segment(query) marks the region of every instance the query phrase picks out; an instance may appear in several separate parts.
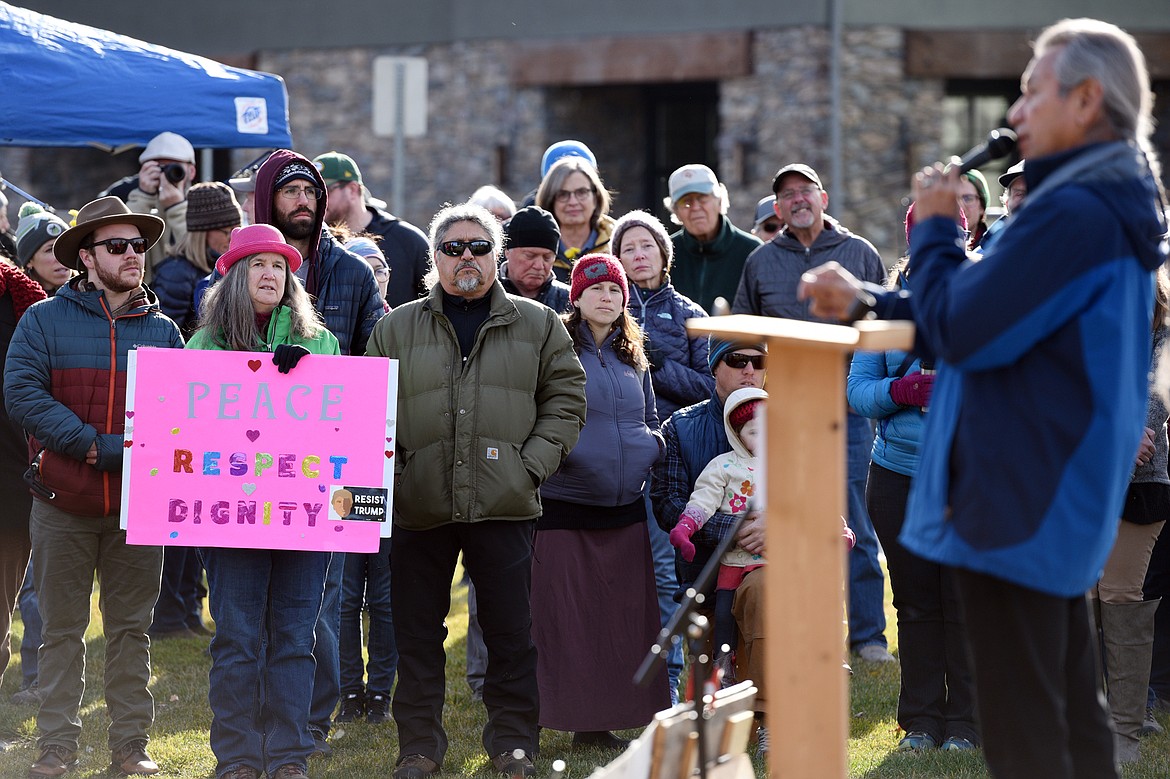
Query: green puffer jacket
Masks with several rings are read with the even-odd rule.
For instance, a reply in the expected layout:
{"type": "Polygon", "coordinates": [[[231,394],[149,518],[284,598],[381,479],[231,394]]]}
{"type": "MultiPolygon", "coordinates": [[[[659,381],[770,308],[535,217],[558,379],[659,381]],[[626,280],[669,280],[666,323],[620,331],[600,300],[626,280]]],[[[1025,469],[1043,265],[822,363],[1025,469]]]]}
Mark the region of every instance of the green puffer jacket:
{"type": "Polygon", "coordinates": [[[497,280],[490,289],[490,310],[464,365],[454,329],[442,311],[442,290],[437,284],[426,298],[397,307],[376,325],[366,354],[400,359],[396,457],[395,524],[411,530],[423,530],[454,522],[534,519],[542,514],[537,487],[555,471],[577,441],[586,414],[585,375],[563,324],[553,310],[527,299],[507,295],[497,280]]]}
{"type": "MultiPolygon", "coordinates": [[[[269,323],[268,330],[265,336],[265,351],[273,351],[276,346],[282,344],[295,344],[303,346],[312,354],[335,355],[341,354],[339,344],[335,336],[323,327],[321,334],[309,341],[291,333],[291,313],[289,308],[282,305],[275,309],[269,323]]],[[[215,342],[205,329],[199,329],[186,344],[187,349],[224,350],[223,346],[215,342]]]]}

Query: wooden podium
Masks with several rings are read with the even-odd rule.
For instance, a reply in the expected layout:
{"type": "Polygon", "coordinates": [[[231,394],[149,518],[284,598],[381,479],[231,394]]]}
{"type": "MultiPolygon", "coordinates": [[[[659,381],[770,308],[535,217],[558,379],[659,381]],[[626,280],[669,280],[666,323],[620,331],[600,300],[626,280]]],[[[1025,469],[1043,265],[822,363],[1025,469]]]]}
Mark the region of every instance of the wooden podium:
{"type": "Polygon", "coordinates": [[[910,349],[913,339],[912,322],[860,322],[851,327],[775,318],[736,315],[690,320],[687,328],[693,335],[708,334],[727,339],[768,341],[766,495],[767,545],[766,678],[770,776],[788,779],[843,779],[847,776],[848,690],[843,666],[845,633],[842,623],[845,549],[840,518],[846,514],[846,418],[845,382],[849,352],[910,349]]]}

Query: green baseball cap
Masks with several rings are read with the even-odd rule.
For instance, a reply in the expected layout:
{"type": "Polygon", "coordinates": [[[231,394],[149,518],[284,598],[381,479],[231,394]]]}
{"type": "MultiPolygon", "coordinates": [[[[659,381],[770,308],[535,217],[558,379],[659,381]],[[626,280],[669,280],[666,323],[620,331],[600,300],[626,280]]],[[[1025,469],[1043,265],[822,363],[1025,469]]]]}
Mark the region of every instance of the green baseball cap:
{"type": "Polygon", "coordinates": [[[332,151],[315,157],[313,163],[327,184],[352,181],[362,183],[361,173],[355,161],[347,155],[336,151],[332,151]]]}

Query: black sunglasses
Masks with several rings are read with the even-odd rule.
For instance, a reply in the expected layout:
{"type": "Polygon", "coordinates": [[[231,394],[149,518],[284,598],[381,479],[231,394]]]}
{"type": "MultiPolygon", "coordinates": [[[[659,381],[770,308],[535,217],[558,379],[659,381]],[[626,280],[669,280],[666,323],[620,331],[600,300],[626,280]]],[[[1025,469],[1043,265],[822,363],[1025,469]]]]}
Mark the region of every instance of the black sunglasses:
{"type": "Polygon", "coordinates": [[[465,250],[470,250],[473,256],[483,256],[491,252],[493,248],[492,242],[484,239],[476,239],[468,241],[449,241],[439,244],[439,251],[448,256],[453,257],[461,257],[465,250]]]}
{"type": "Polygon", "coordinates": [[[112,255],[121,255],[125,253],[128,246],[132,248],[137,255],[146,252],[148,241],[144,238],[138,238],[113,238],[100,241],[94,241],[90,246],[104,245],[107,249],[108,253],[112,255]]]}
{"type": "Polygon", "coordinates": [[[756,370],[762,370],[765,364],[765,355],[747,355],[733,352],[724,355],[721,359],[725,364],[734,369],[741,370],[749,364],[756,370]]]}

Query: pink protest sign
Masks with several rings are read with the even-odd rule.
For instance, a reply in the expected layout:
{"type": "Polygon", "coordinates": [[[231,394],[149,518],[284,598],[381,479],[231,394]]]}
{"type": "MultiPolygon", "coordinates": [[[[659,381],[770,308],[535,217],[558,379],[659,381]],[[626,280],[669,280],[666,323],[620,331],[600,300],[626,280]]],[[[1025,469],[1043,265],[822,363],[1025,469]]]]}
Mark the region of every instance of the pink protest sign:
{"type": "Polygon", "coordinates": [[[270,354],[258,353],[143,348],[129,352],[121,523],[131,544],[335,551],[376,552],[381,537],[390,535],[397,384],[397,360],[308,354],[289,375],[278,373],[270,354]]]}

